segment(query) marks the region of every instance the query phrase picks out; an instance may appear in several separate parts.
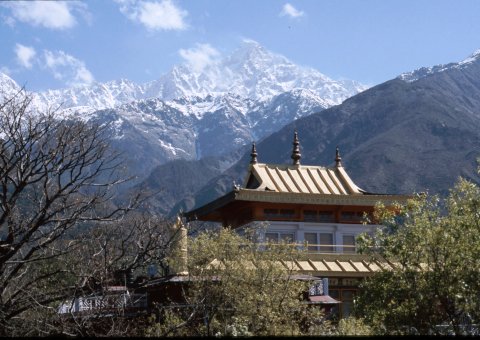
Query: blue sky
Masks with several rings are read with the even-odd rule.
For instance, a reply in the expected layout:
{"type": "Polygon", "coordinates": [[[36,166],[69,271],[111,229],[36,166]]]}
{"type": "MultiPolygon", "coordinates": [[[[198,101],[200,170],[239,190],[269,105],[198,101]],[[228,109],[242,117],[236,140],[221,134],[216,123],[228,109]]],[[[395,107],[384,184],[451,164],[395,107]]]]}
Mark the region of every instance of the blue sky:
{"type": "Polygon", "coordinates": [[[347,78],[374,85],[416,68],[463,60],[480,47],[480,0],[292,0],[286,1],[268,0],[87,0],[83,1],[0,1],[0,70],[31,90],[45,90],[98,81],[102,82],[124,78],[140,83],[156,79],[176,64],[184,62],[201,64],[230,53],[245,39],[255,40],[271,51],[285,56],[294,63],[315,68],[333,79],[347,78]]]}

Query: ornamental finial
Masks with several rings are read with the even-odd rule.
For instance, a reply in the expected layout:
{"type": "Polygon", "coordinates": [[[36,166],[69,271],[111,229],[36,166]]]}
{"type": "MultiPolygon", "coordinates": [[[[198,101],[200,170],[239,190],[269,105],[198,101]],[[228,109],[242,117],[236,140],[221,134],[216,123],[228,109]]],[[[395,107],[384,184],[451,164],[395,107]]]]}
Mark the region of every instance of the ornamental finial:
{"type": "Polygon", "coordinates": [[[300,165],[301,153],[300,154],[299,143],[298,134],[296,130],[295,129],[294,136],[293,147],[293,151],[291,157],[293,160],[293,165],[300,165]]]}
{"type": "Polygon", "coordinates": [[[336,158],[335,156],[336,167],[342,167],[341,159],[339,151],[339,147],[337,145],[336,150],[336,158]]]}
{"type": "Polygon", "coordinates": [[[255,142],[252,143],[251,157],[250,164],[256,164],[257,162],[257,158],[258,154],[257,154],[255,142]]]}

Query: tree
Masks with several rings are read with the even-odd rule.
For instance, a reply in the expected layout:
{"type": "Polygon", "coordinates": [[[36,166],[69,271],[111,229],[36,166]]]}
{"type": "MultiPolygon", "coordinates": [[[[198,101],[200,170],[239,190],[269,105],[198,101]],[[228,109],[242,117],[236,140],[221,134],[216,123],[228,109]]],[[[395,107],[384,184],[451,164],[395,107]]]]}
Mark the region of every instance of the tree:
{"type": "Polygon", "coordinates": [[[314,332],[322,332],[327,323],[323,322],[323,313],[319,308],[307,305],[303,298],[303,293],[308,291],[309,283],[292,279],[293,269],[293,261],[299,257],[300,253],[295,246],[286,244],[261,246],[229,229],[202,233],[194,239],[189,239],[188,252],[188,280],[190,284],[184,291],[185,304],[177,305],[158,306],[163,313],[160,322],[152,326],[147,332],[151,335],[161,336],[170,335],[192,336],[233,335],[243,336],[250,335],[289,335],[310,334],[314,332]]]}
{"type": "MultiPolygon", "coordinates": [[[[119,220],[138,203],[138,197],[133,197],[129,205],[122,208],[111,204],[115,186],[124,181],[120,174],[122,159],[107,146],[106,126],[101,127],[80,121],[60,118],[56,112],[41,113],[30,111],[31,97],[22,90],[12,96],[4,98],[0,106],[0,335],[38,334],[41,330],[47,332],[47,322],[34,319],[40,315],[55,314],[58,302],[86,286],[86,278],[96,275],[95,268],[99,250],[109,249],[106,243],[133,247],[135,255],[122,266],[131,269],[151,254],[151,249],[160,242],[150,239],[151,243],[140,245],[141,240],[148,242],[148,238],[138,236],[141,228],[133,225],[130,231],[116,232],[116,240],[107,238],[109,228],[93,231],[101,223],[112,223],[119,220]],[[26,319],[38,326],[37,332],[27,328],[26,319]],[[82,252],[89,247],[96,249],[97,253],[82,252]]],[[[126,248],[119,247],[114,256],[105,256],[105,266],[111,266],[126,259],[126,248]]]]}
{"type": "Polygon", "coordinates": [[[366,322],[373,326],[377,333],[390,334],[471,334],[479,331],[472,325],[478,325],[480,321],[480,237],[480,190],[479,186],[461,178],[446,199],[442,199],[436,196],[418,195],[405,206],[398,206],[394,212],[379,206],[375,216],[386,226],[373,236],[364,235],[361,241],[363,249],[379,253],[387,260],[396,265],[394,270],[379,273],[364,282],[362,292],[357,301],[357,313],[365,318],[366,322]]]}
{"type": "MultiPolygon", "coordinates": [[[[56,319],[56,327],[61,333],[84,336],[143,336],[145,318],[140,314],[133,318],[124,317],[133,302],[142,300],[146,304],[146,294],[137,294],[137,290],[141,289],[148,279],[146,275],[150,266],[165,263],[166,257],[170,254],[175,231],[172,227],[172,222],[143,213],[134,212],[129,214],[119,221],[99,224],[81,236],[81,244],[66,257],[66,262],[71,266],[75,264],[75,272],[77,280],[83,277],[83,283],[76,286],[62,305],[65,313],[49,319],[56,319]],[[73,312],[75,297],[93,297],[104,306],[96,306],[90,310],[79,313],[73,312]],[[112,295],[110,289],[113,286],[127,289],[120,295],[112,295]]],[[[143,312],[144,305],[138,312],[143,312]]]]}

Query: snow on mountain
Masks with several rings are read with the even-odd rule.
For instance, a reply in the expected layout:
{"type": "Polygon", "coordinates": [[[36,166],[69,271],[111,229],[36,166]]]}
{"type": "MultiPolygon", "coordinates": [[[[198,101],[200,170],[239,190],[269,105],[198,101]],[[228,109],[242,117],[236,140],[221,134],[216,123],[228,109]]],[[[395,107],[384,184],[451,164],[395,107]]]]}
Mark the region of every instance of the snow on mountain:
{"type": "Polygon", "coordinates": [[[158,97],[169,100],[181,97],[216,95],[221,95],[225,93],[231,93],[246,98],[258,100],[265,100],[281,93],[300,88],[308,89],[316,93],[331,105],[337,105],[347,98],[368,88],[364,85],[351,81],[336,81],[331,79],[314,69],[296,65],[283,56],[270,52],[256,42],[246,39],[239,48],[230,55],[223,59],[206,67],[199,73],[185,65],[176,66],[167,74],[163,76],[158,80],[149,84],[149,96],[158,97]]]}
{"type": "Polygon", "coordinates": [[[20,90],[20,86],[11,78],[7,75],[3,73],[0,72],[0,98],[1,100],[4,96],[8,97],[12,95],[20,90]]]}
{"type": "MultiPolygon", "coordinates": [[[[64,89],[50,90],[36,93],[34,101],[39,108],[70,108],[79,106],[90,107],[95,110],[115,107],[132,101],[151,98],[158,98],[168,101],[176,100],[182,98],[191,98],[213,96],[222,96],[228,93],[245,98],[256,100],[266,100],[282,93],[296,89],[307,89],[319,95],[329,106],[339,104],[347,98],[368,88],[357,82],[348,80],[336,81],[331,79],[314,69],[296,65],[283,56],[275,54],[267,50],[255,41],[245,40],[238,49],[231,54],[199,71],[186,64],[177,65],[156,80],[142,84],[138,84],[124,79],[102,83],[78,86],[64,89]]],[[[9,85],[13,80],[3,74],[0,78],[0,84],[9,85]]]]}
{"type": "Polygon", "coordinates": [[[413,82],[426,77],[433,74],[437,73],[444,72],[451,69],[462,69],[479,60],[480,60],[480,49],[477,49],[474,53],[464,60],[457,63],[442,64],[429,67],[424,67],[417,69],[413,71],[404,73],[398,76],[398,78],[407,82],[413,82]]]}
{"type": "Polygon", "coordinates": [[[78,107],[76,106],[90,107],[95,110],[114,107],[126,103],[144,98],[144,91],[142,86],[127,80],[122,79],[105,83],[95,83],[92,85],[83,85],[65,89],[51,90],[36,93],[35,96],[36,103],[41,107],[59,107],[64,109],[78,107]]]}
{"type": "MultiPolygon", "coordinates": [[[[228,56],[204,67],[200,70],[194,69],[187,64],[177,65],[156,80],[141,85],[124,79],[103,83],[32,93],[34,107],[40,110],[59,108],[58,114],[63,117],[94,121],[111,126],[112,142],[130,157],[131,166],[137,172],[146,172],[154,166],[176,158],[197,159],[204,156],[219,155],[233,150],[274,132],[293,120],[341,103],[345,99],[368,88],[358,82],[347,80],[335,81],[314,69],[296,65],[283,56],[270,52],[256,42],[246,39],[238,49],[228,56]]],[[[9,92],[19,86],[9,77],[0,73],[0,87],[9,92]]]]}

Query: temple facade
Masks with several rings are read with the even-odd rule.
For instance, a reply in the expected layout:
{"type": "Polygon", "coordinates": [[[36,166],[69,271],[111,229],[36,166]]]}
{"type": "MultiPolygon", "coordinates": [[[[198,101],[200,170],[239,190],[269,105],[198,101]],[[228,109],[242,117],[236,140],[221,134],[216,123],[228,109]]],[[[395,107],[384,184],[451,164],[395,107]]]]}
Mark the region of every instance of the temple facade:
{"type": "Polygon", "coordinates": [[[234,228],[240,233],[245,233],[246,229],[253,230],[254,236],[259,243],[288,241],[306,249],[307,258],[295,264],[297,272],[329,279],[329,295],[343,302],[336,311],[343,316],[348,315],[360,280],[378,270],[389,270],[394,265],[381,259],[373,260],[357,253],[355,238],[362,233],[373,233],[379,226],[373,219],[373,211],[377,202],[381,202],[385,207],[393,206],[394,202],[403,203],[412,196],[374,193],[365,191],[355,184],[344,167],[337,147],[333,166],[302,165],[298,135],[295,131],[293,143],[292,164],[267,164],[259,162],[255,144],[252,145],[251,159],[246,177],[242,186],[236,186],[227,194],[207,204],[185,214],[188,222],[196,220],[218,222],[224,226],[234,228]]]}

